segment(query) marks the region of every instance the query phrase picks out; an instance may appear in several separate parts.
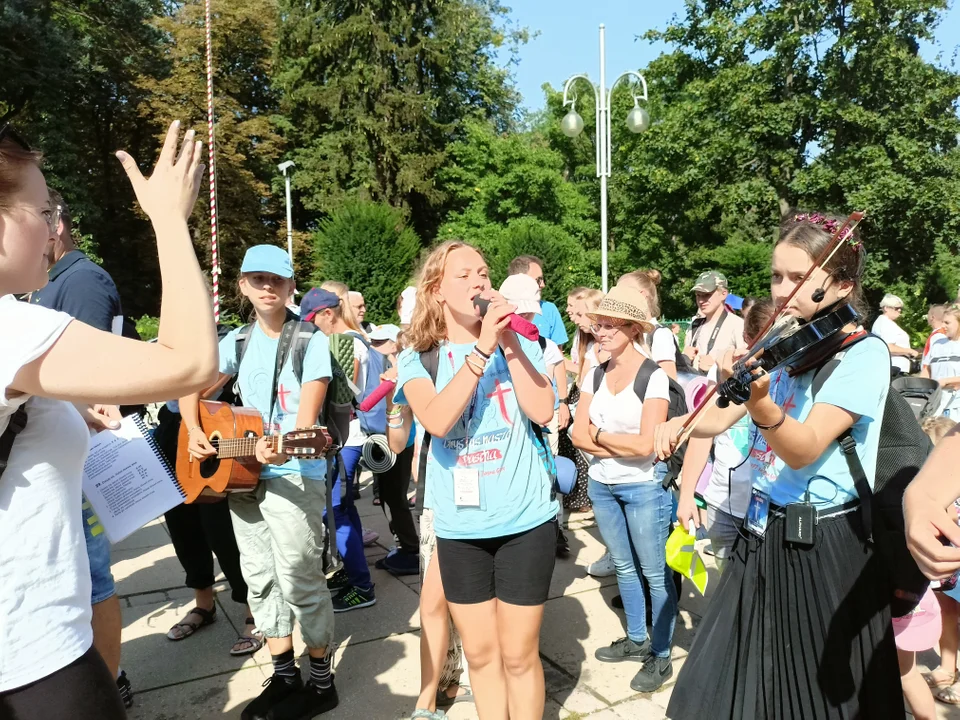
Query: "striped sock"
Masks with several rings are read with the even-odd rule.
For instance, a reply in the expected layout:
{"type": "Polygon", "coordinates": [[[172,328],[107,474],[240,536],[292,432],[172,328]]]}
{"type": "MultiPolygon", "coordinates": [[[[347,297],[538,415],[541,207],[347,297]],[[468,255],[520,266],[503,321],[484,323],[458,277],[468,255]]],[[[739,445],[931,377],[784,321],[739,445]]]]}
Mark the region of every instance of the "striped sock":
{"type": "Polygon", "coordinates": [[[279,655],[271,655],[274,668],[274,674],[279,676],[288,682],[293,682],[298,674],[298,669],[296,665],[293,650],[291,649],[279,655]]]}
{"type": "Polygon", "coordinates": [[[311,683],[322,689],[326,689],[332,687],[331,657],[329,654],[323,658],[318,658],[310,657],[310,677],[311,683]]]}

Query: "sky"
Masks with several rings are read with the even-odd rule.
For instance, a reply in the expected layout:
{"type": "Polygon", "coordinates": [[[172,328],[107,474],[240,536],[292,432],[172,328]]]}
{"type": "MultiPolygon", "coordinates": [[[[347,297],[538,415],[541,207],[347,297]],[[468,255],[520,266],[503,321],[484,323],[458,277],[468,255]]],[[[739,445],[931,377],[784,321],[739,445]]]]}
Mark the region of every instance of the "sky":
{"type": "MultiPolygon", "coordinates": [[[[520,49],[519,64],[514,70],[515,79],[525,107],[530,110],[540,110],[545,103],[541,87],[547,81],[560,90],[564,81],[573,74],[586,72],[595,83],[599,78],[599,24],[606,24],[607,85],[625,70],[643,68],[666,48],[661,44],[654,45],[637,37],[651,29],[663,29],[673,16],[683,14],[684,0],[647,0],[643,2],[623,0],[505,0],[505,4],[512,8],[511,19],[515,24],[538,34],[520,49]]],[[[931,61],[940,55],[942,63],[948,64],[960,42],[960,7],[951,7],[936,30],[936,43],[922,47],[922,54],[931,61]]]]}

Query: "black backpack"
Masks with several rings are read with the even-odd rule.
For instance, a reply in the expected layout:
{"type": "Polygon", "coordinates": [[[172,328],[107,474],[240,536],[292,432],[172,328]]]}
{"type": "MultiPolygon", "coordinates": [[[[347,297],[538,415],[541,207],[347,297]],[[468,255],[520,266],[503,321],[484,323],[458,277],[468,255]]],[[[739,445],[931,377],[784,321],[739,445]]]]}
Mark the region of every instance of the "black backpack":
{"type": "Polygon", "coordinates": [[[678,374],[688,374],[692,375],[701,374],[693,368],[688,357],[682,352],[676,335],[666,326],[661,325],[654,328],[647,337],[647,342],[652,350],[654,338],[656,333],[662,330],[666,330],[670,333],[675,350],[675,358],[674,360],[678,374]]]}
{"type": "MultiPolygon", "coordinates": [[[[668,376],[669,390],[668,420],[688,414],[685,392],[678,382],[668,376]]],[[[680,476],[686,446],[685,444],[678,447],[672,456],[666,461],[668,470],[662,484],[664,489],[678,489],[677,480],[680,476]]],[[[645,358],[639,369],[633,385],[634,393],[642,402],[645,396],[649,382],[653,374],[660,369],[659,365],[649,358],[645,358]]],[[[601,386],[609,364],[609,360],[599,366],[600,372],[594,374],[593,387],[593,395],[597,393],[601,386]]]]}
{"type": "MultiPolygon", "coordinates": [[[[932,443],[923,431],[909,403],[894,387],[888,393],[881,424],[874,486],[871,490],[865,471],[856,452],[856,442],[849,430],[838,439],[862,505],[863,524],[868,534],[867,542],[872,543],[891,584],[891,612],[893,617],[902,617],[914,609],[928,588],[929,582],[921,572],[906,546],[903,510],[903,495],[906,488],[921,468],[932,450],[932,443]]],[[[845,350],[873,335],[864,333],[850,338],[843,346],[842,350],[818,370],[813,382],[813,397],[839,363],[845,350]]]]}

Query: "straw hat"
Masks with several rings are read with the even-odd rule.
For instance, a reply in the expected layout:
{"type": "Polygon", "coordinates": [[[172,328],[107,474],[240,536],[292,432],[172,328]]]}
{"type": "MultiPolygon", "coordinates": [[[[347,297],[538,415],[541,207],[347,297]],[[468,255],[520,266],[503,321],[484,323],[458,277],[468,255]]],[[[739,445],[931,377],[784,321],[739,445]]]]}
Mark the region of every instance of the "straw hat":
{"type": "Polygon", "coordinates": [[[645,297],[637,290],[628,287],[616,286],[604,297],[596,311],[587,314],[594,321],[602,319],[612,319],[625,321],[640,326],[643,333],[649,333],[654,327],[653,323],[649,320],[648,307],[645,297]]]}

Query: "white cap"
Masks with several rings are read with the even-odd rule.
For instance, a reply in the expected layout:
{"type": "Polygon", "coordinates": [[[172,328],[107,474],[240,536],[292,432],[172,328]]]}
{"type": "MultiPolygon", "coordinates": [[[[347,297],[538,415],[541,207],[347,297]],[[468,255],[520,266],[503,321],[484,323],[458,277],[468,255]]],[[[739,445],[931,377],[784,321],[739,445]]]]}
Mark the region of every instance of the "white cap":
{"type": "Polygon", "coordinates": [[[396,342],[401,329],[397,325],[391,324],[385,324],[374,328],[368,335],[369,339],[372,341],[389,341],[396,342]]]}
{"type": "Polygon", "coordinates": [[[529,313],[542,314],[540,302],[541,293],[537,281],[525,273],[508,276],[500,288],[500,292],[508,302],[516,306],[519,314],[529,313]]]}
{"type": "Polygon", "coordinates": [[[412,318],[416,303],[416,287],[412,286],[408,286],[401,294],[400,299],[400,304],[399,313],[401,325],[407,325],[412,322],[412,318]]]}

